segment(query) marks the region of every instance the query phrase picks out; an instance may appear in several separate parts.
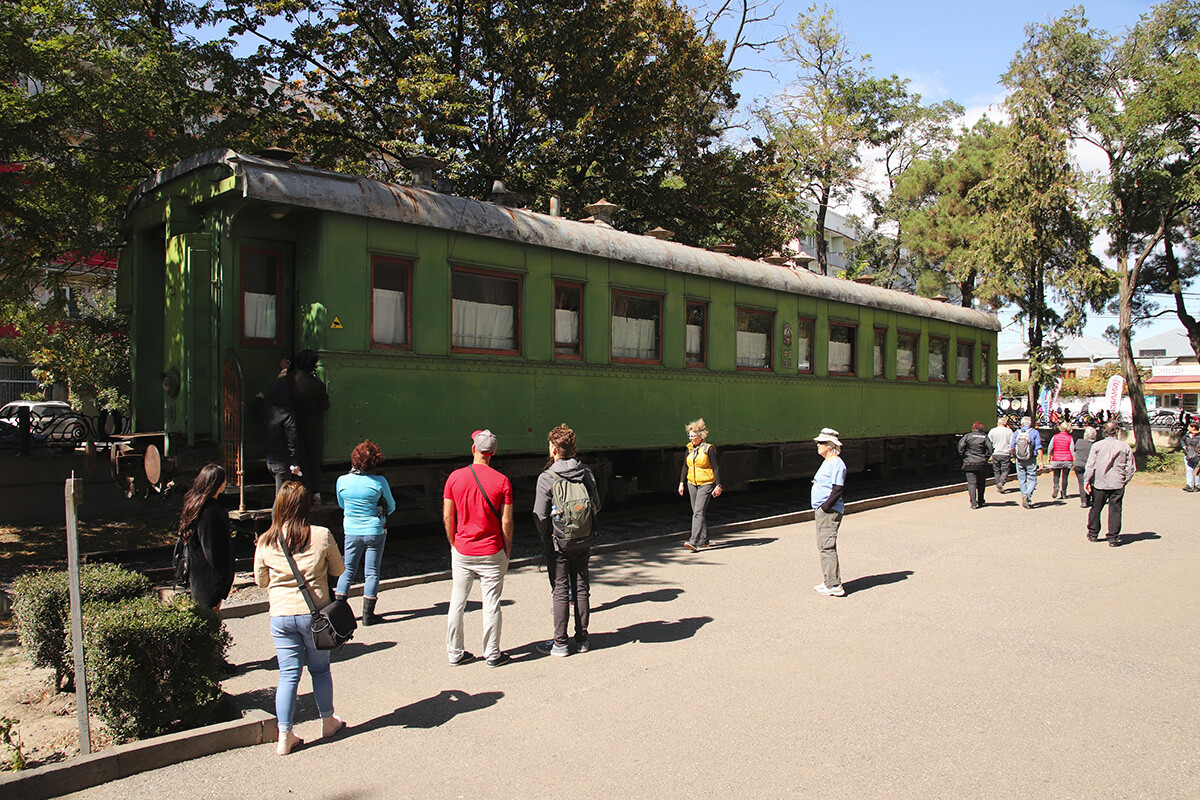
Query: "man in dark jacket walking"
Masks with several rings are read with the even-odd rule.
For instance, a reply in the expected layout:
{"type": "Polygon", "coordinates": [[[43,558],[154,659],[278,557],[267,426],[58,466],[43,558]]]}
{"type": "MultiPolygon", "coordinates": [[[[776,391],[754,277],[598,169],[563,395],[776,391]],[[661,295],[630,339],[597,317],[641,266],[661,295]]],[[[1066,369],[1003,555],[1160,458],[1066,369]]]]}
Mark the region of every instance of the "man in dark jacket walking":
{"type": "Polygon", "coordinates": [[[561,657],[569,655],[568,618],[572,596],[574,600],[575,642],[577,652],[584,653],[589,650],[588,629],[590,610],[589,576],[588,571],[591,547],[595,531],[593,518],[590,534],[574,541],[566,537],[564,517],[570,516],[554,504],[555,486],[561,479],[582,485],[586,490],[592,515],[600,511],[600,500],[594,475],[589,467],[577,460],[574,432],[564,424],[549,432],[549,453],[552,463],[538,478],[534,504],[535,524],[543,542],[548,573],[552,588],[554,638],[537,646],[539,651],[561,657]]]}
{"type": "Polygon", "coordinates": [[[263,438],[266,463],[275,480],[275,490],[277,495],[285,482],[302,476],[302,443],[296,418],[289,404],[289,391],[282,380],[278,380],[267,389],[266,397],[260,392],[256,397],[252,413],[264,426],[263,438]]]}
{"type": "Polygon", "coordinates": [[[993,453],[993,445],[985,431],[985,426],[980,422],[974,422],[971,430],[961,438],[958,444],[958,451],[963,460],[962,468],[965,474],[971,508],[976,509],[985,505],[984,497],[987,475],[989,471],[988,461],[993,453]]]}

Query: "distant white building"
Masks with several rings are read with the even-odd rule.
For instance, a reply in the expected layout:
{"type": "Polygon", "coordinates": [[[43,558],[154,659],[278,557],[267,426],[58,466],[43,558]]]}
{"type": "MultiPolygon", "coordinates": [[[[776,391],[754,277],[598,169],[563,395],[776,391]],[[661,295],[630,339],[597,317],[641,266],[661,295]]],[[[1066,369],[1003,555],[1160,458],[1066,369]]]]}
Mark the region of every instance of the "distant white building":
{"type": "MultiPolygon", "coordinates": [[[[1084,336],[1062,341],[1061,346],[1063,355],[1061,377],[1066,378],[1084,378],[1089,376],[1093,370],[1102,364],[1116,360],[1118,356],[1116,347],[1104,341],[1090,337],[1084,336]]],[[[998,374],[1006,374],[1018,380],[1029,380],[1029,365],[1026,345],[1020,345],[1001,352],[997,360],[998,374]]]]}

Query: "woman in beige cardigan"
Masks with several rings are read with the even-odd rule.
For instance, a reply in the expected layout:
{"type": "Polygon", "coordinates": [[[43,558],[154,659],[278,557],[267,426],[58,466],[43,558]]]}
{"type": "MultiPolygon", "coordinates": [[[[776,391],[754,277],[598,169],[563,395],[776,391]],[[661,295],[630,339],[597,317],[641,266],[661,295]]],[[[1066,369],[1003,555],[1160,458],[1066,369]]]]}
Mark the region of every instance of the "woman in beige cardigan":
{"type": "Polygon", "coordinates": [[[322,738],[328,738],[345,726],[333,712],[333,689],[330,668],[330,651],[316,649],[311,629],[311,613],[283,549],[291,553],[298,569],[308,583],[315,607],[320,608],[331,603],[328,576],[338,576],[344,571],[344,561],[328,528],[308,525],[311,496],[299,482],[288,482],[283,485],[275,500],[272,526],[258,539],[255,557],[256,584],[268,589],[272,635],[275,643],[280,672],[276,696],[276,712],[279,736],[277,754],[286,756],[296,745],[304,743],[292,731],[293,716],[301,674],[306,664],[312,681],[314,698],[322,721],[322,738]]]}

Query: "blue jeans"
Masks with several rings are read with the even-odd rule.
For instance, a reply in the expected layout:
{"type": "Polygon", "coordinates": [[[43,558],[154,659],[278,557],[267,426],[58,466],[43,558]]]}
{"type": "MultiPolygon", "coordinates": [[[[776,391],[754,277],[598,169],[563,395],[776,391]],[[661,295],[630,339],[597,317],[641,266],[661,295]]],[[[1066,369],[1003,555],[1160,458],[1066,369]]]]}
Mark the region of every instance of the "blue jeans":
{"type": "Polygon", "coordinates": [[[345,569],[337,582],[336,593],[342,595],[348,594],[351,583],[358,570],[359,561],[364,558],[364,597],[377,598],[380,567],[386,541],[386,532],[371,536],[345,535],[345,569]]]}
{"type": "Polygon", "coordinates": [[[1015,462],[1016,470],[1021,493],[1026,496],[1031,497],[1036,487],[1038,466],[1036,459],[1027,461],[1016,459],[1015,462]]]}
{"type": "Polygon", "coordinates": [[[1198,467],[1188,464],[1185,459],[1186,475],[1186,485],[1191,488],[1195,488],[1197,485],[1197,475],[1198,467]]]}
{"type": "Polygon", "coordinates": [[[271,616],[271,634],[274,639],[279,667],[279,682],[276,695],[276,714],[279,732],[283,733],[291,730],[299,683],[303,669],[307,665],[312,682],[314,699],[321,719],[333,716],[333,687],[330,669],[330,651],[318,650],[315,645],[311,630],[311,614],[291,616],[271,616]]]}

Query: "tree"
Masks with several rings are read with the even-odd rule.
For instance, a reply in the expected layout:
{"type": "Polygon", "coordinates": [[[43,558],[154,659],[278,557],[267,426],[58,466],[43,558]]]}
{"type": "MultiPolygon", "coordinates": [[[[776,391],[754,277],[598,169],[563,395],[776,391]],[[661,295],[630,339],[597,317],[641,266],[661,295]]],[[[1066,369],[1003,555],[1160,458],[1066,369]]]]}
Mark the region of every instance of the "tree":
{"type": "Polygon", "coordinates": [[[1146,265],[1186,213],[1200,200],[1200,129],[1200,6],[1188,0],[1172,0],[1152,8],[1122,41],[1090,27],[1081,7],[1049,23],[1031,28],[1029,40],[1014,65],[1013,80],[1025,87],[1035,87],[1047,97],[1066,135],[1097,148],[1106,161],[1106,172],[1099,188],[1101,201],[1100,222],[1108,233],[1118,289],[1118,350],[1130,396],[1139,459],[1155,452],[1145,405],[1142,380],[1135,366],[1131,342],[1138,291],[1154,274],[1146,265]]]}
{"type": "Polygon", "coordinates": [[[829,275],[827,247],[824,236],[826,219],[830,206],[846,199],[857,185],[862,171],[862,152],[872,132],[870,112],[879,105],[878,94],[889,89],[889,84],[869,78],[867,67],[870,57],[856,53],[827,5],[820,10],[815,5],[800,14],[781,45],[783,61],[797,68],[797,79],[767,107],[760,110],[759,117],[771,137],[791,180],[798,188],[798,197],[816,208],[814,231],[818,272],[829,275]]]}
{"type": "MultiPolygon", "coordinates": [[[[447,3],[419,0],[291,0],[287,2],[228,3],[220,13],[235,24],[230,33],[250,33],[263,41],[258,56],[282,81],[298,75],[289,116],[293,145],[314,164],[391,180],[408,176],[402,161],[414,155],[433,155],[449,163],[459,193],[487,197],[496,178],[543,208],[556,195],[570,213],[583,215],[585,206],[605,196],[625,206],[627,227],[640,230],[662,224],[696,244],[746,210],[696,202],[686,217],[671,215],[712,187],[704,181],[715,175],[756,190],[771,183],[758,169],[770,166],[759,154],[749,157],[717,142],[737,98],[732,90],[732,51],[749,44],[740,34],[729,48],[715,37],[712,18],[702,30],[687,10],[668,0],[459,0],[447,3]],[[286,35],[273,34],[266,14],[281,12],[292,28],[286,35]]],[[[768,208],[750,238],[781,240],[768,208]]],[[[736,3],[744,20],[755,6],[736,3]]]]}
{"type": "Polygon", "coordinates": [[[1082,211],[1083,179],[1070,160],[1067,138],[1058,109],[1042,83],[1028,79],[1028,65],[1019,55],[1004,80],[1012,90],[1005,104],[1011,122],[1002,128],[993,175],[974,188],[969,196],[984,209],[980,229],[980,294],[1015,304],[1018,319],[1025,321],[1030,365],[1030,407],[1034,409],[1040,385],[1054,379],[1062,360],[1057,341],[1061,335],[1081,331],[1088,308],[1100,308],[1106,294],[1105,273],[1091,252],[1093,232],[1082,211]]]}
{"type": "MultiPolygon", "coordinates": [[[[903,209],[901,218],[905,232],[904,244],[922,268],[935,270],[959,287],[963,306],[970,307],[976,297],[980,275],[987,267],[987,256],[981,245],[986,207],[973,192],[978,186],[995,177],[995,167],[1002,141],[1002,126],[984,117],[970,131],[963,131],[953,152],[913,161],[898,178],[892,197],[897,209],[903,209]]],[[[998,299],[990,293],[980,299],[990,303],[998,299]]]]}
{"type": "Polygon", "coordinates": [[[230,113],[250,106],[264,111],[271,106],[261,75],[235,62],[225,41],[201,43],[177,35],[179,27],[204,20],[205,9],[182,2],[127,0],[18,0],[0,5],[0,169],[0,297],[26,297],[34,284],[91,269],[119,247],[118,221],[132,187],[160,167],[211,147],[251,142],[269,114],[230,113]]]}

